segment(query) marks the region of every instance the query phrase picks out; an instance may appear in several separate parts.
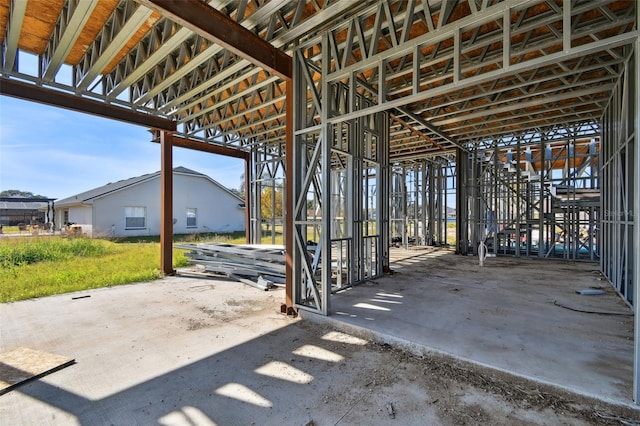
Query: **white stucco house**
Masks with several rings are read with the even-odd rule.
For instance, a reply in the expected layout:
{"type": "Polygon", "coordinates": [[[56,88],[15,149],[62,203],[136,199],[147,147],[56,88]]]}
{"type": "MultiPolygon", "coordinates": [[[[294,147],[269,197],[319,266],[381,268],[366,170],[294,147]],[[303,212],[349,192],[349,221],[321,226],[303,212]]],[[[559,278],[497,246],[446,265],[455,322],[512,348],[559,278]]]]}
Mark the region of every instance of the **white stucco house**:
{"type": "MultiPolygon", "coordinates": [[[[81,226],[83,234],[95,237],[111,236],[115,237],[160,235],[160,171],[112,183],[56,201],[56,222],[61,228],[70,223],[81,226]]],[[[173,208],[174,234],[241,231],[245,229],[245,217],[244,200],[208,176],[184,167],[175,167],[173,171],[173,208]]]]}

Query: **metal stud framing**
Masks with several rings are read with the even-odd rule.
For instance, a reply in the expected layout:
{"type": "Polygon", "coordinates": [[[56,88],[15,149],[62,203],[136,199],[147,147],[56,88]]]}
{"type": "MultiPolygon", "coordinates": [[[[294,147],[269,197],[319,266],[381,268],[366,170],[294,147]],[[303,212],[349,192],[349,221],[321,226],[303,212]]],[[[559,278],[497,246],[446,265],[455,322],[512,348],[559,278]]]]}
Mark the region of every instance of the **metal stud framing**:
{"type": "Polygon", "coordinates": [[[633,52],[620,69],[620,77],[613,91],[608,105],[602,118],[603,129],[602,176],[603,185],[602,202],[602,246],[601,269],[614,287],[627,302],[634,307],[635,315],[634,399],[636,403],[640,403],[640,351],[639,344],[640,330],[638,294],[640,290],[640,231],[640,197],[638,193],[640,186],[640,96],[638,92],[638,83],[640,76],[640,38],[628,49],[633,52]]]}
{"type": "Polygon", "coordinates": [[[387,233],[388,222],[382,220],[380,214],[385,209],[388,184],[387,173],[383,173],[388,163],[388,114],[378,113],[348,121],[331,124],[328,118],[359,105],[365,106],[370,102],[353,88],[346,93],[344,84],[328,84],[325,77],[330,68],[329,51],[323,46],[330,46],[326,35],[300,46],[294,53],[294,98],[308,102],[298,102],[294,115],[295,137],[293,151],[295,168],[293,172],[294,236],[294,293],[296,306],[328,315],[330,308],[330,294],[362,281],[379,276],[388,260],[387,240],[383,235],[387,233]],[[319,57],[314,57],[313,51],[325,52],[319,57]]]}
{"type": "Polygon", "coordinates": [[[406,248],[410,245],[432,245],[436,246],[453,244],[456,240],[453,234],[448,232],[448,223],[455,224],[455,217],[451,213],[455,208],[457,181],[457,166],[452,156],[439,156],[410,163],[394,165],[391,170],[390,217],[391,224],[390,233],[391,242],[396,246],[402,246],[406,248]]]}
{"type": "Polygon", "coordinates": [[[574,260],[582,259],[594,261],[599,259],[600,180],[598,172],[599,156],[599,134],[588,128],[564,128],[561,133],[550,132],[493,141],[486,147],[478,144],[469,159],[471,175],[468,179],[469,187],[465,194],[468,201],[462,204],[468,219],[460,236],[469,235],[466,241],[459,241],[459,251],[477,253],[480,242],[486,243],[490,253],[506,255],[527,256],[546,258],[555,257],[574,260]]]}

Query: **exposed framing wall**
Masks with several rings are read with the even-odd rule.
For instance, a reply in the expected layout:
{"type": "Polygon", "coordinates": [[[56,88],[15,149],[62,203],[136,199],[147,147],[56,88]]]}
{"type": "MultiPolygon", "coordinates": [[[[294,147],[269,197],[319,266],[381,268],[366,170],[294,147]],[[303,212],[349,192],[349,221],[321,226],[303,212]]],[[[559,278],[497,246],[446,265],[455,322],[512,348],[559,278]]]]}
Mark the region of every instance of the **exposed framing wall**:
{"type": "MultiPolygon", "coordinates": [[[[603,246],[603,254],[601,258],[601,267],[602,271],[622,297],[634,308],[635,317],[634,334],[635,340],[633,397],[636,404],[640,402],[640,306],[637,299],[640,288],[640,197],[637,193],[640,189],[640,95],[638,86],[640,79],[640,37],[630,49],[628,60],[621,66],[620,75],[602,118],[603,136],[602,168],[601,172],[603,184],[602,203],[603,214],[601,222],[603,246]]],[[[636,10],[637,14],[640,21],[640,10],[636,10]]]]}
{"type": "Polygon", "coordinates": [[[390,207],[390,236],[392,244],[401,245],[406,248],[410,245],[445,245],[454,243],[453,236],[448,234],[448,222],[456,217],[450,214],[450,209],[455,209],[455,194],[457,187],[457,170],[456,163],[451,156],[440,156],[438,157],[425,159],[407,164],[395,164],[391,170],[391,186],[389,203],[390,207]]]}
{"type": "Polygon", "coordinates": [[[564,127],[531,134],[488,141],[484,144],[476,144],[466,164],[467,175],[461,178],[467,182],[466,190],[458,193],[467,198],[466,207],[468,213],[467,228],[458,231],[461,239],[469,238],[459,243],[459,251],[477,253],[479,244],[483,242],[492,254],[596,261],[599,257],[599,177],[598,173],[599,155],[599,131],[595,122],[581,125],[564,127]]]}
{"type": "Polygon", "coordinates": [[[601,172],[603,181],[602,194],[602,249],[601,265],[602,271],[622,297],[630,304],[634,304],[636,297],[634,293],[634,284],[638,272],[635,268],[634,257],[640,255],[634,249],[634,235],[637,218],[633,208],[640,189],[636,181],[636,116],[638,112],[634,97],[638,89],[636,80],[635,59],[632,55],[621,69],[621,75],[614,89],[608,106],[602,118],[603,131],[602,168],[601,172]]]}
{"type": "Polygon", "coordinates": [[[388,195],[388,165],[389,113],[376,112],[346,120],[328,120],[355,110],[371,106],[372,101],[367,90],[338,81],[330,83],[326,77],[330,69],[328,35],[299,46],[294,55],[294,98],[298,100],[294,113],[293,179],[291,183],[293,198],[294,246],[293,251],[294,273],[293,281],[295,306],[327,315],[330,311],[330,295],[342,289],[381,275],[388,262],[388,208],[385,199],[388,195]]]}

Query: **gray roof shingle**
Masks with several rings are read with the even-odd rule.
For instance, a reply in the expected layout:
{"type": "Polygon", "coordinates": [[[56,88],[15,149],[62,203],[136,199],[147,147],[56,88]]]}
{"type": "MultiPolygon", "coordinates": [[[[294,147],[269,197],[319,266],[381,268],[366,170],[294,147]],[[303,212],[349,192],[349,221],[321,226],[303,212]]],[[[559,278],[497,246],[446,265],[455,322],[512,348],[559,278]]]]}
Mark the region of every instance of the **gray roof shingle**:
{"type": "MultiPolygon", "coordinates": [[[[153,179],[160,176],[160,171],[157,172],[143,175],[110,183],[60,200],[56,201],[56,206],[68,204],[84,203],[92,201],[94,199],[105,195],[145,181],[153,179]]],[[[173,169],[173,173],[189,174],[206,178],[212,181],[227,191],[229,190],[206,175],[187,168],[186,167],[178,166],[173,169]]]]}

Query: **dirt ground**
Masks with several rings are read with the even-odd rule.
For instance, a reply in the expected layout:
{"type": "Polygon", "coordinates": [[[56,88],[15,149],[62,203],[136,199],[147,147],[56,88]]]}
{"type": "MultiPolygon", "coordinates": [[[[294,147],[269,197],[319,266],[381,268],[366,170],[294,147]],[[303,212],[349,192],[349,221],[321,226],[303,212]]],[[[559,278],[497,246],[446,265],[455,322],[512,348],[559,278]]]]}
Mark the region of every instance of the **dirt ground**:
{"type": "MultiPolygon", "coordinates": [[[[472,425],[640,425],[640,412],[631,408],[612,405],[482,367],[435,354],[419,357],[388,345],[369,342],[357,352],[352,352],[345,362],[359,369],[359,373],[353,384],[353,388],[361,390],[355,398],[351,398],[352,409],[346,422],[339,421],[334,424],[416,424],[472,425]],[[437,423],[420,423],[433,421],[437,423]]],[[[333,393],[319,396],[322,402],[329,404],[345,397],[344,390],[333,389],[333,393]]],[[[318,334],[317,325],[302,322],[296,325],[307,333],[318,334]]],[[[314,425],[327,424],[320,421],[313,421],[314,425]]],[[[340,350],[337,344],[333,349],[340,350]]]]}

